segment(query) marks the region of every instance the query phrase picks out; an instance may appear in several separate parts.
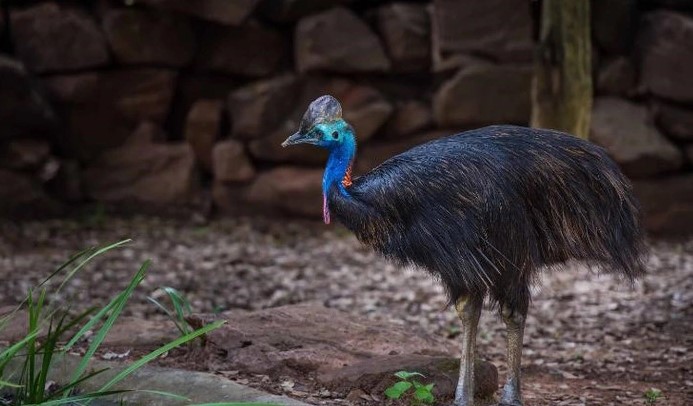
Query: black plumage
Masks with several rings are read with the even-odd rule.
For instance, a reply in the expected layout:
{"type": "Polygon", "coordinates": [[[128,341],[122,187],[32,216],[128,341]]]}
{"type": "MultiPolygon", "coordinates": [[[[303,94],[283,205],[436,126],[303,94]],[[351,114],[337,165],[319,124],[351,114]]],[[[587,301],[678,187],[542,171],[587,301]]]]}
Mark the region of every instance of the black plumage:
{"type": "Polygon", "coordinates": [[[493,301],[517,310],[526,310],[529,300],[529,287],[539,269],[573,259],[604,265],[602,269],[620,274],[631,280],[642,273],[642,239],[638,206],[628,181],[602,148],[573,136],[556,131],[510,126],[491,126],[435,140],[411,149],[388,160],[370,172],[356,179],[346,189],[352,198],[344,197],[333,184],[327,197],[333,215],[362,241],[388,257],[403,263],[418,265],[439,277],[446,289],[451,303],[466,295],[488,295],[493,301]]]}
{"type": "Polygon", "coordinates": [[[632,281],[643,273],[643,239],[638,205],[629,182],[602,148],[582,139],[556,131],[504,125],[487,127],[435,140],[411,149],[388,160],[365,175],[351,180],[351,170],[356,151],[354,130],[341,117],[341,106],[332,96],[323,96],[313,102],[304,116],[299,131],[284,142],[284,146],[306,143],[329,149],[329,156],[323,180],[323,211],[326,224],[334,217],[355,233],[360,240],[384,255],[401,263],[419,266],[440,279],[464,324],[459,382],[455,396],[455,406],[474,405],[474,370],[476,331],[482,304],[487,297],[497,304],[507,328],[508,352],[508,374],[500,405],[522,406],[520,365],[524,329],[530,298],[530,288],[541,269],[558,267],[570,259],[584,261],[632,281]]]}

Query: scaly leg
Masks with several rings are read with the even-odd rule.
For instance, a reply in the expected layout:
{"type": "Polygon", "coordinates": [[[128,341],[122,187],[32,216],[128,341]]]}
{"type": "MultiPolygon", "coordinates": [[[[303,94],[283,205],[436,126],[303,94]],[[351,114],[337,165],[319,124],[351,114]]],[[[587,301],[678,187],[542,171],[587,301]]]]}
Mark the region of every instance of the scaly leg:
{"type": "Polygon", "coordinates": [[[458,300],[455,306],[458,315],[462,323],[464,328],[462,336],[462,350],[459,379],[455,395],[454,406],[474,406],[474,365],[476,354],[476,343],[477,327],[483,302],[483,298],[464,297],[458,300]]]}
{"type": "Polygon", "coordinates": [[[521,387],[520,371],[524,329],[526,316],[526,311],[512,310],[504,306],[502,309],[502,316],[503,320],[506,325],[507,335],[507,362],[509,371],[507,381],[503,388],[500,405],[507,406],[522,406],[521,387]]]}

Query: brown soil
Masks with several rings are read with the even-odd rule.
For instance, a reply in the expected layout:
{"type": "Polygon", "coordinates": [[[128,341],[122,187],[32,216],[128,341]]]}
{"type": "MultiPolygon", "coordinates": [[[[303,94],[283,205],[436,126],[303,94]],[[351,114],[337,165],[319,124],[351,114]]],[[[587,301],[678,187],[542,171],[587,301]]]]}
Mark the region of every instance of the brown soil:
{"type": "MultiPolygon", "coordinates": [[[[186,293],[196,311],[250,310],[311,301],[370,318],[409,326],[413,334],[420,330],[457,340],[458,325],[452,310],[444,310],[445,298],[439,286],[422,272],[399,269],[374,255],[341,229],[307,222],[270,222],[263,220],[223,220],[197,227],[188,222],[147,218],[108,218],[102,227],[69,220],[48,222],[0,223],[0,305],[19,302],[27,290],[72,253],[86,247],[130,237],[135,241],[128,247],[99,260],[67,285],[62,295],[50,298],[57,303],[69,300],[80,305],[103,305],[116,289],[122,288],[144,259],[152,258],[154,264],[140,292],[129,306],[129,315],[159,320],[161,316],[144,298],[158,293],[158,286],[173,286],[186,293]]],[[[663,391],[656,405],[693,405],[693,240],[681,242],[652,242],[647,276],[631,288],[607,275],[596,276],[578,264],[570,264],[564,272],[547,273],[535,294],[528,321],[523,362],[526,405],[644,405],[644,392],[651,387],[663,391]]],[[[299,397],[309,403],[330,405],[383,403],[381,395],[352,393],[351,401],[318,388],[306,377],[306,382],[245,374],[241,371],[222,371],[228,378],[273,392],[299,397]]],[[[489,310],[482,317],[479,341],[481,355],[495,363],[504,379],[504,346],[502,322],[489,310]]],[[[205,369],[182,350],[175,350],[160,364],[205,369]]]]}

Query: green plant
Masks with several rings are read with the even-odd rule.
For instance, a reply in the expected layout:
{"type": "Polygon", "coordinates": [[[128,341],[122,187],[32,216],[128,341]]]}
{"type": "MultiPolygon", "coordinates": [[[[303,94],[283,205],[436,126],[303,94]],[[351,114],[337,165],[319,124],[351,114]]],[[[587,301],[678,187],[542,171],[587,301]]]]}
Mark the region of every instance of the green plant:
{"type": "MultiPolygon", "coordinates": [[[[78,390],[80,384],[107,370],[87,371],[88,364],[117,320],[135,289],[143,280],[150,264],[147,260],[140,268],[123,291],[119,292],[107,305],[99,310],[90,309],[71,317],[69,308],[49,310],[46,301],[49,282],[61,273],[65,273],[56,292],[92,259],[130,241],[126,240],[111,245],[85,250],[72,257],[27,294],[26,300],[11,313],[0,319],[0,330],[12,321],[20,308],[26,305],[28,317],[28,328],[25,336],[5,349],[0,350],[0,393],[10,394],[10,406],[33,404],[37,405],[88,404],[96,398],[126,393],[131,390],[111,389],[132,373],[171,349],[184,344],[221,326],[224,321],[218,321],[193,331],[192,329],[177,339],[147,354],[117,374],[94,392],[82,393],[78,390]],[[85,339],[89,331],[94,331],[84,354],[70,377],[59,385],[47,385],[48,374],[55,360],[66,355],[77,343],[85,339]],[[12,369],[10,363],[18,361],[22,367],[12,369]],[[68,333],[82,325],[74,335],[68,333]]],[[[187,400],[175,394],[152,391],[145,391],[182,400],[187,400]]]]}
{"type": "Polygon", "coordinates": [[[168,297],[172,305],[172,309],[166,308],[161,302],[150,296],[146,298],[164,312],[173,322],[182,335],[185,335],[192,331],[193,329],[185,318],[192,313],[190,302],[177,290],[171,287],[162,287],[161,289],[168,297]]]}
{"type": "Polygon", "coordinates": [[[385,390],[385,395],[390,399],[398,399],[413,389],[413,404],[434,404],[435,398],[432,391],[435,384],[432,383],[425,385],[414,379],[417,376],[424,378],[426,377],[422,374],[417,372],[400,371],[394,374],[400,380],[385,390]]]}
{"type": "Polygon", "coordinates": [[[644,394],[645,398],[645,404],[648,405],[654,405],[657,403],[658,399],[662,397],[663,395],[661,390],[655,388],[651,388],[647,390],[646,390],[644,394]]]}

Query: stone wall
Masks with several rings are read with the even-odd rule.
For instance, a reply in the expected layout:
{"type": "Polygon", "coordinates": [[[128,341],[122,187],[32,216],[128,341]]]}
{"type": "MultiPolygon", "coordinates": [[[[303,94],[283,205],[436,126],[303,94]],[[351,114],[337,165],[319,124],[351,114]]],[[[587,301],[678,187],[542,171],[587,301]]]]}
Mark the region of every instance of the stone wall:
{"type": "MultiPolygon", "coordinates": [[[[95,201],[137,208],[198,204],[208,198],[221,213],[258,212],[319,217],[321,212],[320,181],[325,154],[310,148],[281,149],[280,142],[295,130],[302,111],[313,98],[329,92],[342,100],[346,118],[355,126],[360,144],[356,172],[366,171],[388,157],[421,142],[466,129],[494,123],[528,124],[536,5],[526,0],[444,0],[418,1],[296,0],[96,0],[92,1],[4,1],[0,25],[0,211],[9,214],[30,210],[56,212],[67,205],[95,201]]],[[[591,140],[607,148],[635,184],[646,210],[649,229],[659,232],[693,229],[693,5],[685,0],[593,1],[594,82],[596,94],[591,140]]]]}

